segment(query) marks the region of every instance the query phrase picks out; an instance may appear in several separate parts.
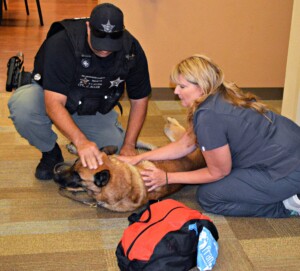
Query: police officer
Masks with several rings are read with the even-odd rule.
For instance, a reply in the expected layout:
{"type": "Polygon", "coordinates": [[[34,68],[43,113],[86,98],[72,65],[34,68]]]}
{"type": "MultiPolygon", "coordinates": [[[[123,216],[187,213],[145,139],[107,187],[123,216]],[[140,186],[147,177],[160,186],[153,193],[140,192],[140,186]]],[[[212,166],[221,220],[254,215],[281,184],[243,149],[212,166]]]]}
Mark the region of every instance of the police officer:
{"type": "Polygon", "coordinates": [[[137,139],[145,119],[149,97],[151,90],[147,60],[143,50],[138,41],[125,29],[122,10],[108,2],[95,6],[89,19],[70,19],[52,24],[46,39],[40,48],[35,58],[32,83],[19,87],[13,94],[8,103],[11,118],[18,132],[31,144],[42,152],[42,157],[36,169],[35,176],[42,181],[52,179],[54,166],[64,160],[57,140],[57,135],[52,129],[52,123],[75,145],[83,165],[93,169],[102,163],[100,148],[109,145],[117,145],[121,154],[133,155],[137,139]],[[122,128],[117,120],[118,115],[114,109],[123,93],[125,88],[125,84],[131,107],[126,132],[122,128]]]}

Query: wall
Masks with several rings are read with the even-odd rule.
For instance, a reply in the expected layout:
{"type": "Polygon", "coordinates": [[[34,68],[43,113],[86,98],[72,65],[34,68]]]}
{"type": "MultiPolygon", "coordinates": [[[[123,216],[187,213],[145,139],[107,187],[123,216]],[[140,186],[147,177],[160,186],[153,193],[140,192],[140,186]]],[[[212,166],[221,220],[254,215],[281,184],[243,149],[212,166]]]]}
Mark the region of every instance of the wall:
{"type": "Polygon", "coordinates": [[[219,64],[224,71],[227,80],[235,81],[240,87],[283,87],[284,83],[288,44],[293,0],[261,0],[257,1],[249,0],[107,0],[122,9],[125,16],[125,25],[128,30],[137,37],[146,52],[148,58],[152,87],[169,87],[169,74],[172,67],[180,60],[195,53],[206,54],[219,64]]]}
{"type": "Polygon", "coordinates": [[[284,87],[284,91],[282,107],[282,115],[283,115],[295,121],[300,126],[300,34],[300,1],[294,1],[290,39],[289,45],[287,65],[286,72],[286,78],[284,87]]]}

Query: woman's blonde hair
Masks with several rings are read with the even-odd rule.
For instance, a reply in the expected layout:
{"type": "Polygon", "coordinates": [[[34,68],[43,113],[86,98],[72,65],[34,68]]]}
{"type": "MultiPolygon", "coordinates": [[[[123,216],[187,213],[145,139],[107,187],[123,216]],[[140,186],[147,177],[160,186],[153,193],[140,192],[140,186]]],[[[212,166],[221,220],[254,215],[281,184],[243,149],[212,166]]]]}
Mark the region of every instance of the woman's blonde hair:
{"type": "Polygon", "coordinates": [[[204,93],[204,95],[195,100],[192,105],[188,110],[187,118],[189,126],[189,132],[193,134],[193,117],[195,112],[199,107],[209,96],[217,93],[221,93],[226,101],[236,106],[246,108],[250,108],[262,114],[263,114],[267,111],[267,107],[258,100],[257,96],[251,93],[245,93],[233,83],[225,81],[223,72],[212,60],[205,56],[201,55],[194,55],[183,60],[174,67],[171,74],[171,81],[176,84],[179,84],[179,75],[183,76],[188,82],[198,85],[204,93]]]}

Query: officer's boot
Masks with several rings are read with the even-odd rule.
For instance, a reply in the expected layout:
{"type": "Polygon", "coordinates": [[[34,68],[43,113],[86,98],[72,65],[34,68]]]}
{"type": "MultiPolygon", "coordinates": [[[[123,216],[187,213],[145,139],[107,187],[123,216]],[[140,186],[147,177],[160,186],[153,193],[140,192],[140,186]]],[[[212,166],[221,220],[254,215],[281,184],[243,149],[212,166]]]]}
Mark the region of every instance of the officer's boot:
{"type": "Polygon", "coordinates": [[[42,153],[42,157],[36,169],[35,176],[37,179],[42,180],[49,180],[53,179],[54,172],[53,174],[53,172],[55,165],[64,161],[61,150],[58,144],[56,143],[54,147],[51,151],[42,153]]]}

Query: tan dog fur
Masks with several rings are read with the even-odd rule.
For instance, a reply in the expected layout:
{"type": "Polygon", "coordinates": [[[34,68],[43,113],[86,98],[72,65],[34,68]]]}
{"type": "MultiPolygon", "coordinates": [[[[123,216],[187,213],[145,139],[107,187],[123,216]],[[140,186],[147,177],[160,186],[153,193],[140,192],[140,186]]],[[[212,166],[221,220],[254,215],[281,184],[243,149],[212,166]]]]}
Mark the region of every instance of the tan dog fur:
{"type": "MultiPolygon", "coordinates": [[[[187,171],[198,169],[205,166],[205,163],[201,152],[198,150],[183,158],[175,160],[159,161],[152,162],[148,161],[143,161],[134,166],[123,162],[117,159],[115,155],[107,155],[103,152],[103,165],[99,166],[96,170],[91,170],[82,166],[80,161],[76,163],[74,169],[81,177],[83,186],[87,190],[88,194],[96,200],[98,205],[113,211],[123,212],[135,210],[145,204],[150,200],[160,199],[177,191],[182,188],[182,184],[171,184],[157,188],[156,191],[148,192],[140,175],[139,171],[154,166],[168,172],[187,171]],[[106,169],[110,171],[110,178],[108,184],[102,187],[99,187],[94,184],[94,174],[106,169]]],[[[171,141],[179,139],[185,131],[185,128],[180,125],[175,119],[168,118],[168,122],[165,127],[165,132],[171,141]]]]}

